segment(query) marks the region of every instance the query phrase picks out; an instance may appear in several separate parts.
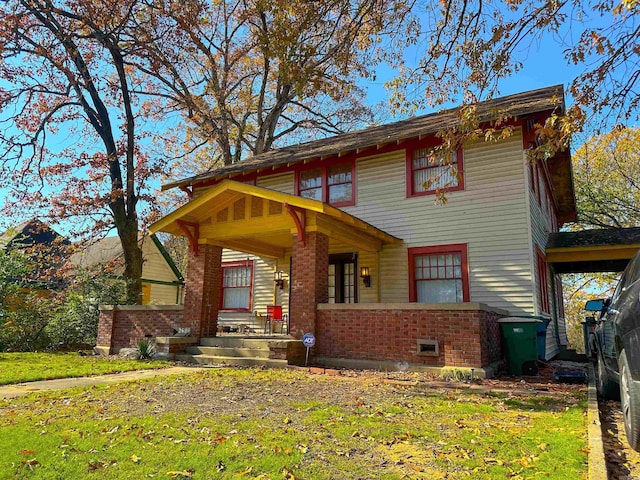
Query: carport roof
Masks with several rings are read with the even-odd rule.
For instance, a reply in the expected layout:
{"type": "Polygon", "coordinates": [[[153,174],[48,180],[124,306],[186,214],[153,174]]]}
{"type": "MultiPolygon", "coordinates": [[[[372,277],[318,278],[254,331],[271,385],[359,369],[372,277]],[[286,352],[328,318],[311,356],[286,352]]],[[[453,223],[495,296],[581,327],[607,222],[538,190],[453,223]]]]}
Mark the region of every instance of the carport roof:
{"type": "Polygon", "coordinates": [[[627,263],[640,248],[640,227],[618,228],[594,229],[572,232],[566,232],[550,233],[546,248],[547,262],[553,265],[556,273],[616,272],[624,270],[627,263]]]}

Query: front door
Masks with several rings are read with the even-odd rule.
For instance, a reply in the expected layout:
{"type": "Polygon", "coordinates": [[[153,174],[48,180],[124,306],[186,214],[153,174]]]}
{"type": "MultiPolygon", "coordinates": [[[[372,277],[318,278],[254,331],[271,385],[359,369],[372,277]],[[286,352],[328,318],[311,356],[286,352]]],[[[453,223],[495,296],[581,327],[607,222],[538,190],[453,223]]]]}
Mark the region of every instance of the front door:
{"type": "Polygon", "coordinates": [[[333,254],[329,256],[328,303],[357,303],[357,253],[346,253],[344,254],[333,254]]]}

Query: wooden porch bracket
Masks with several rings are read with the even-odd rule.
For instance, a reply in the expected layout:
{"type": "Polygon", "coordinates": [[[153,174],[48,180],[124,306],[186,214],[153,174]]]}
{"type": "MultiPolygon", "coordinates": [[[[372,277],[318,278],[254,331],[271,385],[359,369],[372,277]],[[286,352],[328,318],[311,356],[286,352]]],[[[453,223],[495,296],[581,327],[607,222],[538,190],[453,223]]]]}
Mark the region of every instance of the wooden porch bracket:
{"type": "Polygon", "coordinates": [[[180,186],[179,188],[188,195],[189,200],[193,200],[194,195],[193,188],[194,187],[184,186],[180,186]]]}
{"type": "Polygon", "coordinates": [[[306,211],[292,206],[285,202],[284,206],[286,210],[292,218],[295,224],[298,233],[298,237],[302,244],[302,248],[306,246],[305,228],[306,224],[306,211]],[[299,218],[298,213],[301,213],[299,218]]]}
{"type": "Polygon", "coordinates": [[[198,256],[199,223],[190,222],[179,219],[175,221],[181,230],[186,236],[189,242],[190,247],[194,255],[194,256],[198,256]],[[192,227],[193,231],[190,229],[192,227]]]}

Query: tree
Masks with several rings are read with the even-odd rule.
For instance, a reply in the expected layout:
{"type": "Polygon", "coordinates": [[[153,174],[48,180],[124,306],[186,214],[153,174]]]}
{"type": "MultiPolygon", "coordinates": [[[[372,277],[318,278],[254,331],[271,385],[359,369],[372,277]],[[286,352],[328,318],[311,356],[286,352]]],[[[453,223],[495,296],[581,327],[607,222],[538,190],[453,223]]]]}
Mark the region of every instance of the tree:
{"type": "Polygon", "coordinates": [[[201,168],[209,169],[216,164],[230,164],[271,149],[285,137],[303,139],[315,134],[339,133],[370,118],[370,111],[363,103],[363,92],[356,86],[355,79],[372,74],[371,48],[376,37],[405,14],[403,3],[381,0],[360,0],[347,2],[336,0],[309,2],[305,0],[231,0],[210,2],[202,0],[173,0],[165,2],[149,2],[145,17],[140,17],[131,31],[131,41],[138,44],[137,57],[127,60],[136,68],[158,81],[161,91],[145,93],[161,95],[168,103],[168,107],[180,111],[191,127],[190,139],[197,146],[205,144],[210,146],[201,168]]]}
{"type": "Polygon", "coordinates": [[[114,2],[107,0],[8,0],[0,6],[3,19],[0,29],[0,99],[1,143],[0,160],[1,186],[11,190],[15,198],[8,208],[18,208],[27,205],[46,210],[52,220],[79,217],[90,223],[94,232],[114,226],[123,245],[129,301],[136,303],[140,301],[142,256],[138,241],[139,226],[138,211],[145,181],[159,168],[143,153],[137,123],[143,112],[131,90],[136,79],[124,60],[131,54],[122,38],[123,30],[137,10],[136,0],[114,2]],[[60,143],[64,144],[67,136],[66,148],[55,147],[60,143]]]}
{"type": "MultiPolygon", "coordinates": [[[[591,138],[577,149],[573,157],[573,162],[578,218],[575,228],[619,228],[640,226],[640,129],[614,128],[611,132],[591,138]]],[[[577,347],[582,347],[582,323],[586,315],[583,309],[586,300],[594,298],[605,298],[611,295],[618,273],[573,274],[562,276],[565,306],[565,314],[570,342],[577,347]]]]}
{"type": "Polygon", "coordinates": [[[583,144],[573,156],[573,162],[577,204],[579,215],[578,220],[582,225],[601,228],[612,227],[620,228],[640,226],[640,129],[619,127],[606,134],[594,137],[583,144]]]}
{"type": "MultiPolygon", "coordinates": [[[[457,101],[462,95],[466,104],[494,96],[498,92],[500,80],[514,75],[521,69],[530,50],[548,42],[559,42],[564,49],[567,62],[584,68],[569,87],[576,103],[575,108],[605,118],[609,124],[638,118],[637,106],[640,99],[636,92],[640,80],[639,55],[637,41],[640,31],[635,18],[640,6],[637,2],[585,2],[578,0],[533,0],[517,1],[446,0],[441,2],[414,2],[412,21],[405,21],[406,28],[402,34],[394,37],[392,46],[381,49],[381,56],[398,68],[400,73],[390,84],[394,93],[392,100],[396,108],[411,108],[457,101]],[[407,47],[416,50],[422,55],[417,65],[407,65],[404,52],[407,47]]],[[[585,119],[580,112],[573,112],[570,121],[580,123],[585,119]]]]}

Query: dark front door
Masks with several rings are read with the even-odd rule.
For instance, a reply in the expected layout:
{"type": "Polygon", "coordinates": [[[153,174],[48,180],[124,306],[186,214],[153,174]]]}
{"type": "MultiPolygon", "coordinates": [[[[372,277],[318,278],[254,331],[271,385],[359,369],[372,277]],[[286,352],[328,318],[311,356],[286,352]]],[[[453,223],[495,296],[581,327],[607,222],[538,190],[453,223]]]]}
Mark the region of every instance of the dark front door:
{"type": "Polygon", "coordinates": [[[328,291],[329,303],[357,303],[357,253],[346,253],[344,254],[333,254],[329,256],[329,268],[328,291]]]}

